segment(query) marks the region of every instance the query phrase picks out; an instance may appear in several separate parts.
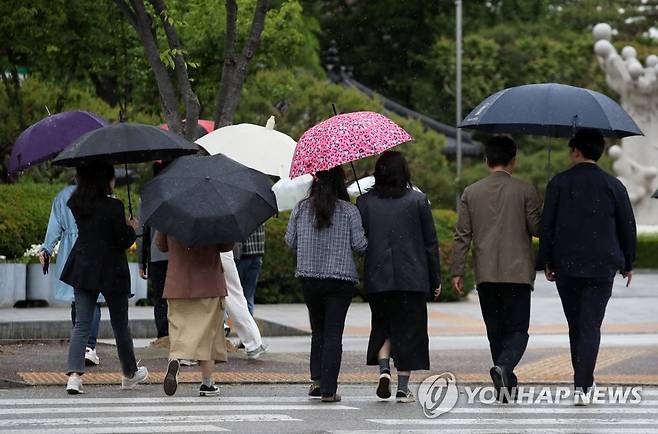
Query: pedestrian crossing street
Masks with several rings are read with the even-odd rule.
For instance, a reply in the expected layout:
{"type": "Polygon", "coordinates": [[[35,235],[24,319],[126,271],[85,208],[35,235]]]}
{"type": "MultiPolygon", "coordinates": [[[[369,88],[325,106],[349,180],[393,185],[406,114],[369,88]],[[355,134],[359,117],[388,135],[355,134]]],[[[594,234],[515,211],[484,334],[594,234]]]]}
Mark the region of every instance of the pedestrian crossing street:
{"type": "MultiPolygon", "coordinates": [[[[631,405],[597,405],[575,408],[568,402],[552,405],[537,405],[517,404],[508,406],[479,404],[465,405],[461,400],[451,412],[434,419],[425,418],[418,404],[383,403],[365,392],[369,389],[361,387],[357,396],[345,394],[341,403],[325,404],[304,397],[284,396],[224,396],[217,398],[187,397],[131,397],[128,393],[113,397],[71,396],[64,395],[47,398],[6,398],[0,393],[0,434],[37,432],[41,434],[71,433],[232,432],[280,432],[383,433],[435,433],[439,431],[451,433],[617,433],[621,434],[658,433],[658,390],[644,391],[642,403],[631,405]]],[[[94,395],[102,395],[100,387],[94,395]]]]}

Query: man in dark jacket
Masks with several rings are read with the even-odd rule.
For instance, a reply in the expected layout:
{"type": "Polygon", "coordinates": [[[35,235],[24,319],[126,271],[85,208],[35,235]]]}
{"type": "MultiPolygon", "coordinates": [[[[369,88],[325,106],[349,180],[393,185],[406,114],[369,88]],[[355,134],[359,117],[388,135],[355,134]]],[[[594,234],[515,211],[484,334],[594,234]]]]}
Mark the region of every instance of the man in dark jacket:
{"type": "Polygon", "coordinates": [[[600,342],[600,329],[611,293],[615,274],[620,271],[630,285],[636,246],[636,224],[627,191],[620,181],[603,171],[595,162],[601,157],[605,144],[602,136],[598,130],[580,129],[569,143],[571,149],[570,158],[575,163],[573,167],[557,175],[552,179],[547,188],[541,222],[539,259],[548,280],[556,282],[568,324],[575,387],[574,404],[588,405],[595,385],[593,375],[600,342]]]}

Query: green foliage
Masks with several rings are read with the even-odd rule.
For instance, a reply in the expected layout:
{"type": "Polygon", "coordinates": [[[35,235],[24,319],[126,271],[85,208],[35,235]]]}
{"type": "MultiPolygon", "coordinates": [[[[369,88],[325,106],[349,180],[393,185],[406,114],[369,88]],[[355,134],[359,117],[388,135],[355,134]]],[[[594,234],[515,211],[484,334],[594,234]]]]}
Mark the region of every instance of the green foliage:
{"type": "Polygon", "coordinates": [[[20,258],[25,250],[33,244],[41,243],[44,238],[53,199],[59,191],[63,188],[63,184],[46,184],[23,183],[12,185],[6,185],[0,184],[0,209],[0,254],[10,258],[20,258]]]}
{"type": "Polygon", "coordinates": [[[634,266],[636,268],[643,269],[654,269],[658,268],[658,234],[654,234],[650,235],[641,235],[638,237],[637,254],[634,266]]]}

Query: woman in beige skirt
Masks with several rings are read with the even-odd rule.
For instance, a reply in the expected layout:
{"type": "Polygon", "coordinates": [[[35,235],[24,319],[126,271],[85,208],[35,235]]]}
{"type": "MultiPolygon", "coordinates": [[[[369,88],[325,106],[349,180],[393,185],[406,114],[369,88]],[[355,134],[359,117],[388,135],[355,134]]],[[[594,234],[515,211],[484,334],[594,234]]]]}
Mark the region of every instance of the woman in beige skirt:
{"type": "Polygon", "coordinates": [[[164,381],[164,390],[167,395],[174,395],[177,388],[180,359],[198,360],[202,375],[200,396],[215,396],[219,394],[219,389],[214,383],[212,377],[215,361],[227,362],[226,342],[223,330],[225,300],[227,292],[224,274],[221,264],[219,253],[232,250],[233,244],[227,244],[197,247],[186,247],[172,237],[159,232],[156,236],[156,245],[161,251],[170,253],[163,298],[167,299],[170,343],[170,359],[164,381]]]}

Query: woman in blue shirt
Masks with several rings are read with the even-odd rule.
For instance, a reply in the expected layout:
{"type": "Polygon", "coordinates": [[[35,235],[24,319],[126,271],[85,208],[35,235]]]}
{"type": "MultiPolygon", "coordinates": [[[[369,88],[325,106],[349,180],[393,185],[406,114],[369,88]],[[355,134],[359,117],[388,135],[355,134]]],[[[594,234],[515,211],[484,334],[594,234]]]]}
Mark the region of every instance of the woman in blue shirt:
{"type": "MultiPolygon", "coordinates": [[[[78,229],[72,213],[67,203],[77,186],[73,185],[66,187],[59,192],[53,201],[47,230],[39,257],[41,264],[44,265],[46,258],[52,257],[56,244],[60,243],[57,255],[57,260],[54,265],[55,279],[54,287],[56,300],[71,303],[71,321],[75,325],[76,314],[73,288],[59,279],[62,271],[78,235],[78,229]]],[[[96,352],[97,338],[101,316],[100,303],[106,302],[101,294],[97,302],[90,333],[85,352],[85,362],[87,366],[98,365],[100,360],[96,352]]]]}

